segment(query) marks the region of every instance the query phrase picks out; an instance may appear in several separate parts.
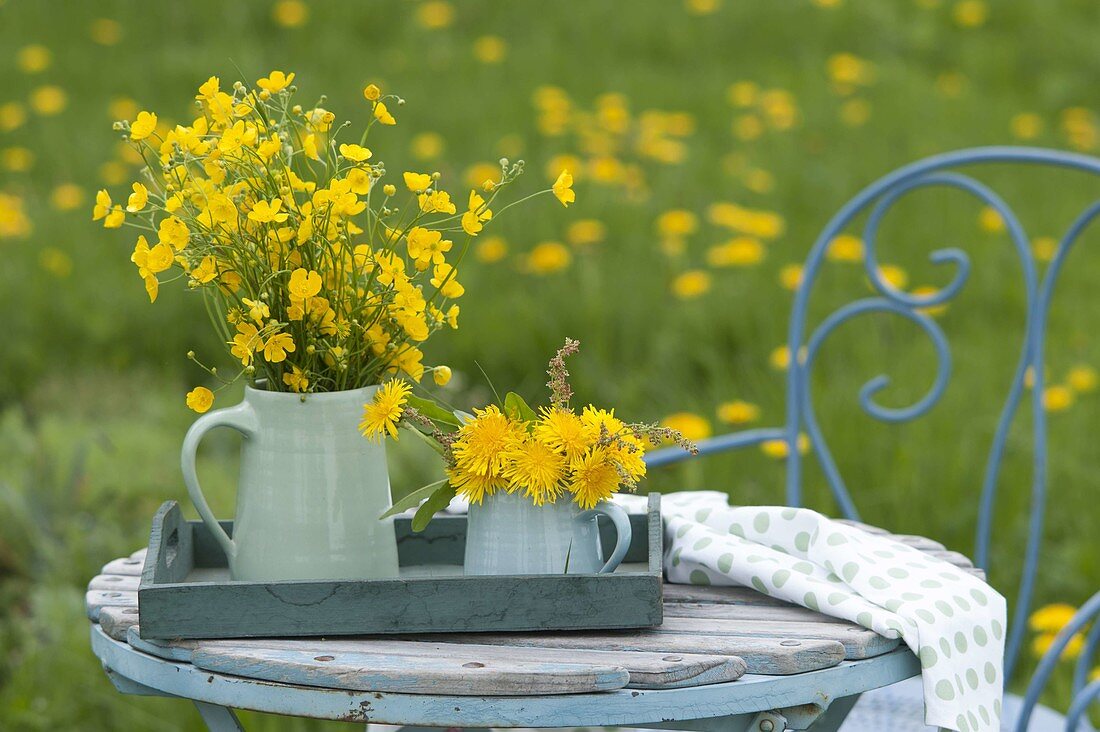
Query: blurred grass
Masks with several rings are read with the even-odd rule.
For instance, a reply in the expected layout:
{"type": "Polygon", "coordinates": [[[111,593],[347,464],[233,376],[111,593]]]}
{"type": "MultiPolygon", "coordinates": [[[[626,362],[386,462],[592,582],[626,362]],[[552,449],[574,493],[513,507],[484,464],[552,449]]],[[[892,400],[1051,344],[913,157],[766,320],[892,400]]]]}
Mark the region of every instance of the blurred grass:
{"type": "MultiPolygon", "coordinates": [[[[94,189],[107,184],[118,199],[136,172],[120,160],[109,107],[123,99],[182,122],[195,87],[209,76],[257,78],[273,68],[296,72],[303,99],[324,92],[338,117],[364,118],[360,88],[372,80],[408,99],[374,149],[390,170],[439,169],[452,191],[460,191],[472,166],[506,156],[528,161],[527,191],[554,173],[558,156],[578,157],[578,202],[566,212],[549,201],[498,223],[508,251],[501,261],[464,267],[463,328],[431,343],[429,355],[457,371],[448,396],[464,405],[488,398],[477,367],[532,398],[540,394],[545,360],[568,334],[584,344],[572,368],[579,398],[613,405],[630,418],[655,420],[682,410],[701,416],[717,431],[716,405],[737,398],[760,406],[766,426],[782,423],[783,373],[769,366],[769,353],[784,341],[791,294],[779,284],[782,269],[801,261],[822,224],[847,198],[879,175],[923,155],[965,146],[1017,142],[1012,119],[1027,112],[1040,122],[1029,144],[1094,150],[1097,5],[1083,0],[990,2],[984,23],[965,27],[966,2],[721,3],[709,14],[706,2],[542,3],[310,2],[304,23],[293,28],[276,21],[294,2],[72,3],[7,1],[0,10],[0,192],[20,201],[31,230],[1,240],[0,290],[7,314],[0,370],[0,719],[15,729],[194,729],[199,719],[185,704],[116,695],[87,648],[81,588],[103,563],[145,544],[149,517],[161,500],[185,498],[177,473],[179,441],[191,419],[181,395],[202,377],[183,354],[220,354],[196,297],[167,286],[151,307],[128,259],[131,243],[89,221],[94,189]],[[707,222],[708,205],[724,201],[780,214],[786,226],[757,265],[709,268],[705,251],[732,234],[707,222]],[[648,110],[688,113],[692,124],[680,151],[663,163],[631,137],[648,110]],[[727,87],[742,80],[790,95],[795,123],[779,130],[764,109],[731,107],[727,87]],[[566,133],[548,136],[533,99],[548,84],[569,98],[566,133]],[[829,78],[829,58],[847,52],[871,64],[872,78],[843,94],[829,78]],[[544,241],[566,241],[571,261],[561,272],[539,274],[528,253],[544,241]],[[610,91],[621,95],[629,114],[628,135],[594,135],[610,91]],[[670,208],[694,212],[700,227],[674,247],[656,222],[670,208]],[[675,276],[697,268],[709,274],[710,290],[689,301],[671,295],[675,276]],[[61,87],[68,101],[58,114],[35,113],[31,100],[43,85],[61,87]],[[602,242],[569,245],[569,225],[583,218],[603,222],[602,242]],[[20,51],[33,43],[49,49],[51,64],[35,74],[20,68],[20,51]],[[748,113],[764,127],[752,141],[731,134],[734,120],[748,113]],[[57,187],[72,183],[83,198],[73,211],[56,205],[57,187]],[[598,160],[608,158],[636,172],[600,181],[598,160]],[[503,41],[503,61],[485,63],[485,36],[503,41]],[[15,102],[27,111],[24,124],[6,125],[3,105],[15,102]],[[442,156],[427,155],[423,131],[441,136],[442,156]]],[[[894,407],[910,403],[931,385],[934,353],[919,331],[889,318],[869,317],[833,335],[814,374],[815,401],[829,444],[866,520],[971,551],[981,468],[1020,344],[1023,308],[1020,268],[1006,236],[978,226],[979,205],[957,194],[922,191],[897,207],[880,236],[880,260],[905,269],[910,286],[946,284],[951,275],[927,264],[927,253],[945,245],[967,249],[975,265],[964,292],[940,319],[954,344],[955,378],[942,401],[925,421],[887,428],[857,410],[858,386],[880,372],[893,378],[881,400],[894,407]]],[[[1095,396],[1081,392],[1072,407],[1051,416],[1051,504],[1038,599],[1080,602],[1100,585],[1095,538],[1095,396]]],[[[1050,380],[1061,383],[1072,366],[1100,364],[1091,325],[1100,313],[1090,274],[1100,263],[1091,234],[1081,241],[1060,288],[1048,337],[1050,380]]],[[[1081,176],[984,169],[979,172],[1017,209],[1032,236],[1057,236],[1100,188],[1081,176]]],[[[650,489],[720,488],[742,503],[782,501],[782,465],[753,450],[654,473],[650,489]]],[[[1013,434],[1004,468],[991,581],[1014,598],[1028,507],[1029,440],[1023,418],[1013,434]]],[[[201,471],[217,514],[232,515],[236,444],[226,435],[209,441],[201,471]]],[[[856,265],[828,262],[814,290],[814,318],[869,291],[856,265]]],[[[404,441],[392,449],[395,488],[400,493],[429,478],[422,455],[404,441]]],[[[807,504],[835,511],[819,473],[809,468],[807,504]]],[[[311,724],[250,718],[250,729],[293,729],[311,724]]]]}

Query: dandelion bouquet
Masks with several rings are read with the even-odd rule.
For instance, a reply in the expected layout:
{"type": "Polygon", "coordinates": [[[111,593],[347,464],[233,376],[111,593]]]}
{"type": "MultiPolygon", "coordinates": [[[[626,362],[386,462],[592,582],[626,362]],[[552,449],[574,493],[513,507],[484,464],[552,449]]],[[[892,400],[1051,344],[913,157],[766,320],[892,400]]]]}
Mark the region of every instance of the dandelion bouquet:
{"type": "MultiPolygon", "coordinates": [[[[496,199],[523,171],[523,162],[501,159],[500,177],[467,194],[463,213],[439,183],[439,173],[404,172],[399,183],[385,182],[387,170],[366,145],[372,129],[397,124],[391,109],[404,101],[372,84],[362,91],[372,115],[358,138],[345,139],[350,122],[341,123],[319,103],[307,109],[294,102],[294,74],[274,71],[251,88],[240,82],[224,92],[216,76],[202,84],[195,99],[200,113],[189,125],[162,126],[154,112],[142,111],[135,120],[116,123],[117,128],[145,159],[144,181],[134,182],[125,205],[115,204],[106,189],[98,192],[93,217],[109,229],[130,225],[140,230],[131,258],[153,302],[162,283],[178,281],[204,293],[211,320],[239,368],[227,379],[189,352],[188,356],[226,386],[241,377],[266,380],[268,389],[303,393],[352,389],[379,383],[386,374],[401,374],[417,382],[429,370],[438,384],[446,383],[451,371],[445,366],[425,367],[421,346],[435,331],[458,326],[459,306],[454,302],[465,293],[456,271],[470,243],[493,218],[496,199]]],[[[565,206],[574,200],[571,176],[564,170],[553,187],[526,197],[552,192],[565,206]]],[[[187,405],[200,413],[210,409],[214,392],[199,386],[188,394],[187,405]]]]}
{"type": "Polygon", "coordinates": [[[402,427],[428,442],[443,457],[447,478],[416,491],[397,503],[387,515],[409,509],[427,499],[416,513],[412,527],[418,531],[457,494],[476,504],[500,491],[523,494],[537,506],[568,499],[587,510],[621,490],[632,491],[647,471],[643,457],[647,446],[672,441],[693,452],[695,447],[674,430],[654,424],[625,423],[610,411],[588,404],[578,414],[571,406],[572,391],[564,358],[579,351],[579,342],[569,339],[548,364],[550,404],[535,411],[517,394],[509,391],[501,404],[491,404],[471,415],[447,410],[436,403],[412,395],[409,383],[392,379],[377,392],[372,402],[366,405],[360,429],[367,438],[397,437],[402,427]]]}

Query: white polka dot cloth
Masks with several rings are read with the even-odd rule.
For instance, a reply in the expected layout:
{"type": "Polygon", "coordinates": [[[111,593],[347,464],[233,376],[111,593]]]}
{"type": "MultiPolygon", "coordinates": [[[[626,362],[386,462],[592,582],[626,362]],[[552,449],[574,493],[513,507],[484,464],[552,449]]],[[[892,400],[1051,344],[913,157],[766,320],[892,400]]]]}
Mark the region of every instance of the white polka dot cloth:
{"type": "MultiPolygon", "coordinates": [[[[812,510],[781,507],[729,507],[726,494],[709,491],[677,493],[661,496],[666,538],[665,570],[671,583],[749,586],[771,596],[857,623],[889,638],[900,637],[921,658],[926,724],[964,732],[998,730],[1001,707],[1006,604],[1002,596],[983,581],[939,559],[895,541],[829,519],[812,510]]],[[[644,510],[644,496],[616,496],[615,500],[629,510],[644,510]]]]}

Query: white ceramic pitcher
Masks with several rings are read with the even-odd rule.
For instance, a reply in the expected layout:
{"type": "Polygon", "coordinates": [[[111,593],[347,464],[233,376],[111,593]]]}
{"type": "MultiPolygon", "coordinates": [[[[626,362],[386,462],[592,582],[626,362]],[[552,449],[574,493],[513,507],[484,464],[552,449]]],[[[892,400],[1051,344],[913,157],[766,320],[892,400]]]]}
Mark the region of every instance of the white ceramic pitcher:
{"type": "Polygon", "coordinates": [[[396,577],[399,569],[393,520],[377,518],[392,506],[384,443],[368,441],[357,430],[365,402],[371,401],[377,386],[346,391],[301,395],[246,388],[242,403],[205,414],[194,423],[184,439],[181,460],[184,479],[191,498],[203,521],[227,554],[232,580],[357,579],[396,577]],[[243,436],[236,511],[232,540],[220,527],[201,492],[194,466],[197,447],[207,430],[224,426],[237,430],[243,436]]]}
{"type": "Polygon", "coordinates": [[[469,505],[464,568],[466,575],[531,574],[579,574],[612,572],[623,561],[631,541],[631,529],[628,516],[622,508],[611,503],[601,502],[592,510],[583,510],[565,496],[550,504],[536,506],[518,491],[513,493],[500,491],[478,503],[469,505]],[[596,517],[603,513],[613,522],[617,533],[616,543],[609,557],[604,559],[596,517]]]}

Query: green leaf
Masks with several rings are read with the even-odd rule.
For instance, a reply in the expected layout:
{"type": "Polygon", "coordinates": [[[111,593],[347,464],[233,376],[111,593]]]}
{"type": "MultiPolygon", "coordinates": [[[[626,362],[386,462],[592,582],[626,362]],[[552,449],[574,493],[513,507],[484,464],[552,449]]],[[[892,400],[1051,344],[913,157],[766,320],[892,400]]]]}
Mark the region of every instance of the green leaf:
{"type": "Polygon", "coordinates": [[[456,494],[454,487],[448,481],[434,491],[425,503],[415,513],[412,523],[413,532],[420,532],[425,528],[437,512],[447,507],[456,494]]]}
{"type": "Polygon", "coordinates": [[[414,491],[395,503],[392,507],[378,518],[381,520],[418,506],[422,500],[430,497],[447,479],[445,478],[427,485],[414,491]]]}
{"type": "Polygon", "coordinates": [[[460,427],[461,424],[456,416],[451,412],[440,406],[431,400],[409,395],[407,398],[408,405],[433,421],[455,427],[460,427]]]}
{"type": "Polygon", "coordinates": [[[537,416],[531,408],[524,400],[521,396],[514,392],[508,392],[505,398],[505,413],[510,417],[525,422],[537,421],[537,416]]]}

